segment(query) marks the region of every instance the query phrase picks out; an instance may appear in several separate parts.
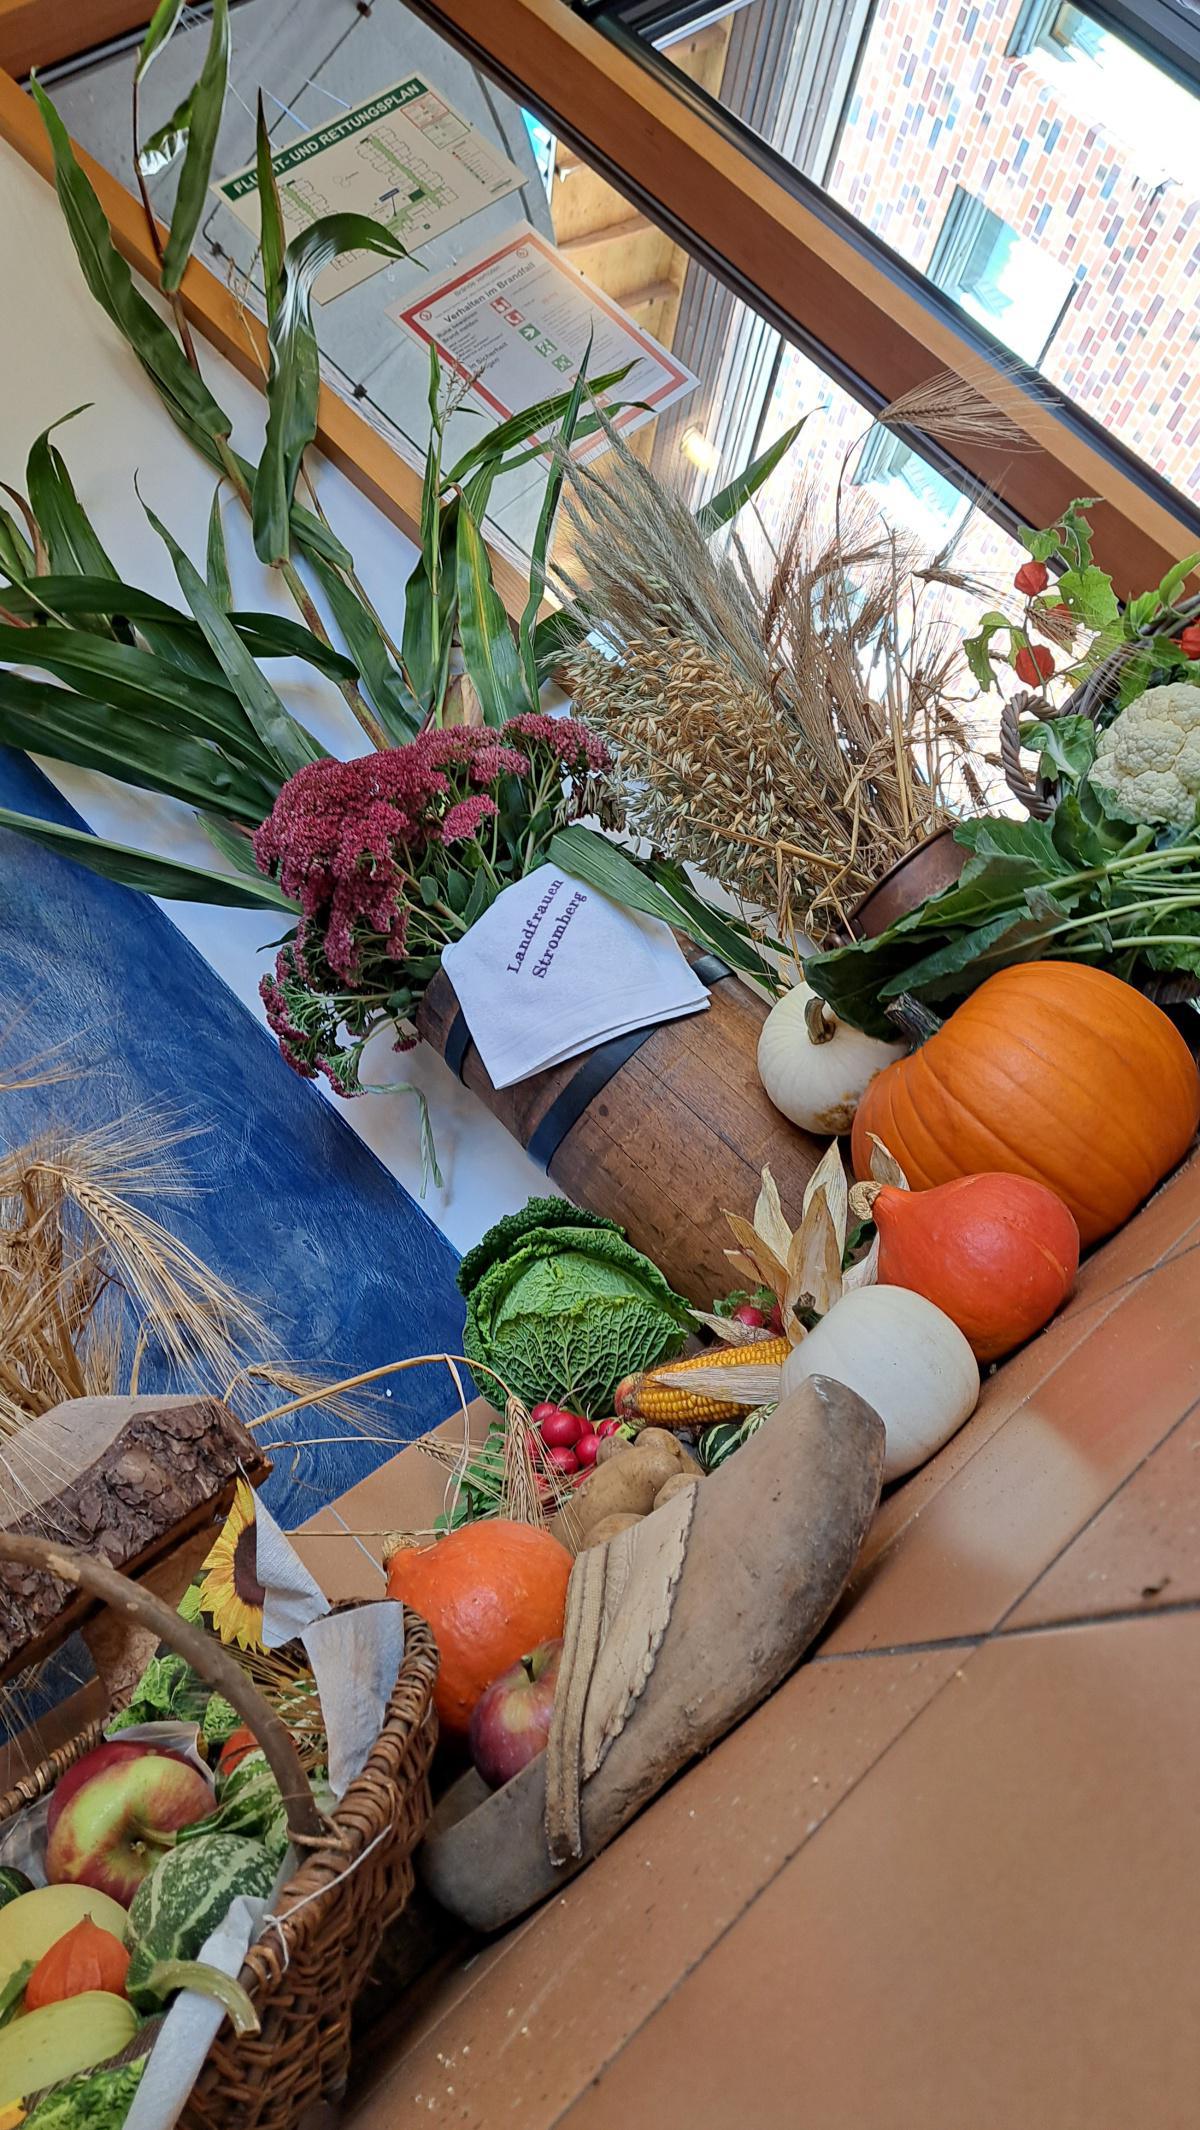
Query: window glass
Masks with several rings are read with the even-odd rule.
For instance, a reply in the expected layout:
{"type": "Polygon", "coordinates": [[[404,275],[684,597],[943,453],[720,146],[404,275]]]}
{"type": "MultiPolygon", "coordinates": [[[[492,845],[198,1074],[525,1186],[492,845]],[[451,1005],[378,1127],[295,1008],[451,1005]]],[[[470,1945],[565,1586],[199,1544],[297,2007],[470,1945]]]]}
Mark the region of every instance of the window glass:
{"type": "MultiPolygon", "coordinates": [[[[1193,392],[1196,278],[1200,263],[1200,101],[1190,89],[1078,6],[1059,0],[874,0],[750,0],[724,14],[726,56],[717,98],[1020,358],[1026,360],[1193,500],[1200,500],[1200,423],[1193,392]]],[[[662,47],[673,64],[678,34],[662,47]]]]}

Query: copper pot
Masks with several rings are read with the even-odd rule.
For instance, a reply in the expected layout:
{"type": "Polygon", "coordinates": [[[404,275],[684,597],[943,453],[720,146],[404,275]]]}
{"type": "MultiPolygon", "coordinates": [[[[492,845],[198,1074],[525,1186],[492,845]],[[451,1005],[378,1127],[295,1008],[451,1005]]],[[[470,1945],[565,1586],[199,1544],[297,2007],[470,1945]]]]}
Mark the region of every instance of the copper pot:
{"type": "Polygon", "coordinates": [[[856,938],[874,938],[933,895],[942,893],[958,881],[969,854],[966,848],[955,841],[953,829],[948,826],[907,854],[885,873],[851,913],[849,924],[856,938]]]}

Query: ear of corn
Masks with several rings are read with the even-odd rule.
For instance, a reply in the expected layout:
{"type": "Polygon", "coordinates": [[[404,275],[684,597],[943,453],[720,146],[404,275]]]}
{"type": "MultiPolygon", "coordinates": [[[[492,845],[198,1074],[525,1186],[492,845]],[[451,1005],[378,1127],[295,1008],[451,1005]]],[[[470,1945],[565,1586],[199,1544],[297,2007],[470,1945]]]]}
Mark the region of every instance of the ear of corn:
{"type": "Polygon", "coordinates": [[[706,1352],[684,1361],[668,1363],[624,1380],[616,1392],[615,1411],[622,1418],[675,1429],[708,1425],[734,1417],[744,1411],[743,1400],[724,1400],[712,1392],[691,1391],[674,1380],[692,1371],[703,1371],[706,1377],[713,1371],[749,1366],[780,1369],[790,1350],[790,1342],[782,1336],[706,1352]]]}

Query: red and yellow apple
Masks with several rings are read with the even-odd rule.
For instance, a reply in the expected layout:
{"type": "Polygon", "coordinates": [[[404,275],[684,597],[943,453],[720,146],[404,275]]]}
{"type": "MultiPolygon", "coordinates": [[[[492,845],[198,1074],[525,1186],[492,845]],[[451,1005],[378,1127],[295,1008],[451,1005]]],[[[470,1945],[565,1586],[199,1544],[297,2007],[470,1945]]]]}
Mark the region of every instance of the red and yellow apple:
{"type": "Polygon", "coordinates": [[[493,1682],[476,1703],[469,1729],[469,1748],[475,1768],[490,1788],[497,1789],[509,1781],[545,1748],[550,1729],[563,1645],[561,1639],[544,1641],[493,1682]]]}
{"type": "Polygon", "coordinates": [[[107,1762],[74,1787],[59,1812],[47,1846],[45,1866],[49,1883],[88,1885],[128,1907],[141,1882],[161,1855],[166,1837],[204,1817],[213,1810],[214,1794],[209,1780],[186,1761],[151,1751],[107,1762]]]}
{"type": "Polygon", "coordinates": [[[49,1801],[46,1826],[47,1836],[52,1834],[64,1807],[77,1790],[106,1768],[134,1760],[161,1749],[144,1742],[116,1740],[104,1742],[82,1756],[59,1777],[49,1801]]]}

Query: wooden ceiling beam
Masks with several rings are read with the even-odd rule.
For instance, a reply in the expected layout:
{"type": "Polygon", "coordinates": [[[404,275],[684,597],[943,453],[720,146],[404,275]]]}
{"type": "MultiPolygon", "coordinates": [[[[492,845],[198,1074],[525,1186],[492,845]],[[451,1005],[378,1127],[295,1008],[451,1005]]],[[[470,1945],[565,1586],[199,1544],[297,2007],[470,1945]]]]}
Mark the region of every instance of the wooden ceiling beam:
{"type": "Polygon", "coordinates": [[[118,37],[145,27],[153,11],[152,0],[0,0],[0,69],[18,79],[35,69],[43,69],[102,45],[118,37]]]}

